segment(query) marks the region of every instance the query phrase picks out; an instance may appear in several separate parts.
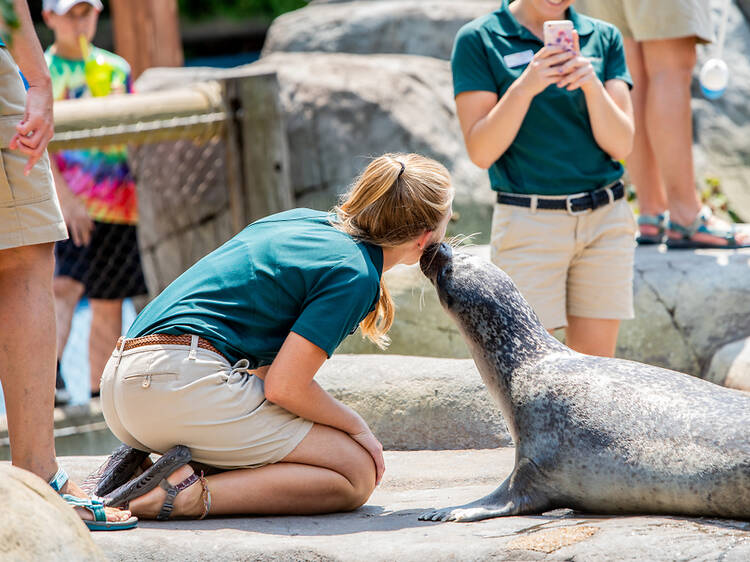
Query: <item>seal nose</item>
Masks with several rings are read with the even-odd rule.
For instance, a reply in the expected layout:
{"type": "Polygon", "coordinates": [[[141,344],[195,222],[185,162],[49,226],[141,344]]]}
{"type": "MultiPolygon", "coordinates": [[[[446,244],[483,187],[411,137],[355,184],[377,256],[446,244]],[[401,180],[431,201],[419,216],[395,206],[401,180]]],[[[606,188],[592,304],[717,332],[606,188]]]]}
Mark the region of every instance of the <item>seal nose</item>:
{"type": "Polygon", "coordinates": [[[423,273],[430,279],[434,279],[437,272],[441,270],[445,264],[452,256],[452,247],[444,242],[439,244],[434,244],[426,248],[420,260],[420,267],[423,273]]]}

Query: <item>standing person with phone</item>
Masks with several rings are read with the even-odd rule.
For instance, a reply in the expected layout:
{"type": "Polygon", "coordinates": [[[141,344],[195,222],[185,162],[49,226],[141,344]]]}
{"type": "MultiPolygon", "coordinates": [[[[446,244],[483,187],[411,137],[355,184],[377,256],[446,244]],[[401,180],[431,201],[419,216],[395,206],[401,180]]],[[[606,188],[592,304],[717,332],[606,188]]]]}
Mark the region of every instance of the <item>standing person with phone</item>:
{"type": "Polygon", "coordinates": [[[634,128],[629,89],[632,85],[625,62],[622,37],[614,26],[579,15],[572,6],[575,0],[505,0],[499,10],[466,24],[456,36],[452,58],[454,89],[458,116],[471,161],[489,171],[492,189],[498,193],[492,221],[492,261],[511,276],[549,331],[565,326],[567,345],[578,351],[594,355],[613,356],[620,320],[633,317],[632,291],[635,219],[624,197],[621,160],[631,152],[634,128]],[[543,41],[545,23],[554,20],[554,34],[543,41]]]}

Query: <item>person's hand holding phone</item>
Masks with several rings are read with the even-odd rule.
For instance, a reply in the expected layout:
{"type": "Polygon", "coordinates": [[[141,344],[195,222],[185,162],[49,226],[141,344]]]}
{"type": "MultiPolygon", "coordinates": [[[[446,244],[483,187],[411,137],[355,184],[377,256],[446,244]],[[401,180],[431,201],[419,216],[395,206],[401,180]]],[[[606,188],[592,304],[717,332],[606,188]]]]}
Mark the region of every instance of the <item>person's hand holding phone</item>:
{"type": "Polygon", "coordinates": [[[589,59],[583,56],[580,51],[580,46],[578,33],[574,29],[573,33],[574,56],[560,66],[560,71],[561,79],[557,82],[557,86],[561,88],[565,88],[570,91],[580,88],[585,92],[587,88],[597,84],[599,80],[589,59]]]}
{"type": "Polygon", "coordinates": [[[536,53],[527,67],[517,80],[518,85],[531,96],[535,96],[552,84],[558,84],[563,77],[562,69],[563,65],[567,63],[576,56],[574,52],[563,48],[559,46],[550,46],[544,47],[536,53]]]}

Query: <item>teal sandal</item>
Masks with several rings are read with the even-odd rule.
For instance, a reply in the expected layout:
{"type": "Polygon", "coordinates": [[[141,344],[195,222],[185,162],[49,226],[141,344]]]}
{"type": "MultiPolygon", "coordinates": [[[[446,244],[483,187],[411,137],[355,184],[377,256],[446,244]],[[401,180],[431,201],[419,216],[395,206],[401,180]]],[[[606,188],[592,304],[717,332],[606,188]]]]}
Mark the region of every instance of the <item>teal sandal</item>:
{"type": "Polygon", "coordinates": [[[639,231],[636,241],[638,245],[649,245],[662,244],[665,240],[668,221],[668,213],[661,213],[663,214],[654,215],[640,214],[637,220],[638,227],[645,226],[651,226],[657,229],[657,234],[645,234],[639,231]]]}
{"type": "Polygon", "coordinates": [[[86,498],[81,498],[68,494],[60,494],[60,490],[62,489],[69,479],[68,475],[63,468],[59,468],[57,472],[48,484],[73,508],[80,507],[88,510],[94,516],[94,520],[82,520],[91,531],[118,530],[124,530],[136,528],[138,520],[135,515],[124,521],[108,521],[106,515],[104,504],[101,500],[86,498]]]}
{"type": "Polygon", "coordinates": [[[708,224],[712,216],[712,211],[704,205],[691,225],[685,226],[669,220],[666,245],[671,249],[727,249],[750,248],[750,242],[742,243],[738,242],[736,236],[738,230],[733,225],[728,229],[712,227],[708,224]],[[723,239],[723,243],[700,241],[695,239],[695,234],[704,234],[716,238],[723,239]]]}

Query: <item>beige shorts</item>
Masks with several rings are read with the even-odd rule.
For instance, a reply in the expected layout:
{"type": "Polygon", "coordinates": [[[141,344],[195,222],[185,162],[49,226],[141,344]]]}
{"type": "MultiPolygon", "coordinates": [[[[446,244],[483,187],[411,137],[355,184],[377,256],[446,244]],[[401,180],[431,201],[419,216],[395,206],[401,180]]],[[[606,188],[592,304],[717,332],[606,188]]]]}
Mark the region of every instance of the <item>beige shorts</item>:
{"type": "Polygon", "coordinates": [[[28,157],[18,151],[8,149],[9,143],[16,132],[15,126],[24,118],[26,94],[16,65],[7,49],[0,46],[0,250],[29,245],[53,242],[67,238],[67,232],[55,190],[47,153],[37,162],[28,176],[23,173],[28,157]]]}
{"type": "Polygon", "coordinates": [[[702,43],[713,42],[714,33],[711,18],[710,2],[706,0],[577,0],[574,7],[582,13],[614,24],[624,36],[640,41],[667,39],[694,36],[702,43]]]}
{"type": "Polygon", "coordinates": [[[128,445],[146,451],[161,453],[180,443],[190,449],[193,460],[224,469],[258,467],[282,460],[302,441],[314,423],[299,417],[265,399],[263,380],[241,369],[233,368],[223,356],[209,350],[182,345],[147,345],[120,352],[116,349],[105,367],[101,382],[101,401],[105,420],[115,436],[128,445]]]}
{"type": "Polygon", "coordinates": [[[511,277],[548,330],[567,326],[567,316],[606,319],[627,319],[633,317],[633,271],[636,224],[633,214],[627,202],[622,199],[587,214],[571,215],[564,211],[538,210],[533,214],[529,208],[496,204],[493,215],[491,239],[491,260],[511,277]]]}

